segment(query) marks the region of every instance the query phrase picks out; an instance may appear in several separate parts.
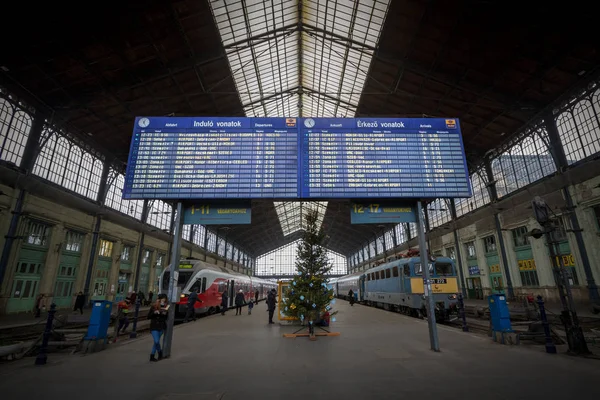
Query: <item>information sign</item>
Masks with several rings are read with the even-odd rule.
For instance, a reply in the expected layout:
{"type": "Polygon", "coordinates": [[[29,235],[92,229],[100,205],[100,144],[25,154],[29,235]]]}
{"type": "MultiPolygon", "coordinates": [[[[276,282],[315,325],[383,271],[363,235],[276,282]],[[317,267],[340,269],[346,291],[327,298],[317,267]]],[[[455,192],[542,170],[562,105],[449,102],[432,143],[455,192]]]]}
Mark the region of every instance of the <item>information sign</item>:
{"type": "Polygon", "coordinates": [[[124,199],[322,199],[461,198],[472,196],[458,119],[407,119],[298,118],[137,117],[135,123],[123,193],[124,199]]]}
{"type": "Polygon", "coordinates": [[[183,215],[184,220],[184,224],[200,224],[205,225],[228,224],[251,224],[251,208],[249,203],[229,204],[222,204],[211,202],[201,202],[193,205],[189,207],[185,208],[183,215]]]}
{"type": "Polygon", "coordinates": [[[398,223],[417,222],[414,206],[404,204],[383,202],[384,203],[353,203],[351,210],[351,224],[367,224],[376,223],[380,224],[389,223],[398,223]]]}

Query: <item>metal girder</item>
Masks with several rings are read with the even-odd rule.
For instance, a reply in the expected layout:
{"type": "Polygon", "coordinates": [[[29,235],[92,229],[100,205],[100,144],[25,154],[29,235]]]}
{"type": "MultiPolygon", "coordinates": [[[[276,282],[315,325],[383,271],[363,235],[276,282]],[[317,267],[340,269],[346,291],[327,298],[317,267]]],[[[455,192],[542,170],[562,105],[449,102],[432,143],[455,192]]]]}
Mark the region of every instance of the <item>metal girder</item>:
{"type": "Polygon", "coordinates": [[[323,97],[332,101],[332,102],[344,104],[348,106],[348,107],[357,108],[357,106],[349,102],[340,99],[328,94],[315,90],[305,87],[304,86],[304,91],[310,94],[314,94],[323,97]]]}
{"type": "Polygon", "coordinates": [[[299,90],[299,86],[296,86],[280,92],[278,92],[265,96],[259,98],[250,102],[246,103],[241,106],[244,108],[249,107],[253,105],[261,102],[265,102],[276,97],[284,95],[284,94],[293,93],[297,92],[299,90]]]}
{"type": "Polygon", "coordinates": [[[357,41],[347,37],[331,32],[327,30],[303,23],[304,30],[308,33],[320,33],[322,38],[338,43],[342,44],[347,47],[350,45],[355,45],[359,48],[367,50],[371,50],[372,52],[376,52],[377,48],[357,41]]]}
{"type": "Polygon", "coordinates": [[[298,24],[294,23],[256,35],[247,38],[224,46],[224,50],[234,49],[233,52],[237,51],[253,46],[257,45],[263,42],[278,38],[279,36],[283,36],[288,35],[298,30],[298,24]]]}

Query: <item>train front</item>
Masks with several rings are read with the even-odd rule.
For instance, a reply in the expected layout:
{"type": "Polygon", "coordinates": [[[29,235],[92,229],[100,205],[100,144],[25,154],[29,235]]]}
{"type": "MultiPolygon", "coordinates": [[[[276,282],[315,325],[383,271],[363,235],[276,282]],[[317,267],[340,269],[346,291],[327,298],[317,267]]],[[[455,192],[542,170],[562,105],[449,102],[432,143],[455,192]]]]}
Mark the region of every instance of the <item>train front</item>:
{"type": "MultiPolygon", "coordinates": [[[[197,272],[194,263],[181,261],[179,265],[179,269],[177,279],[177,287],[179,288],[180,296],[175,305],[175,318],[180,319],[184,318],[187,311],[187,297],[184,293],[184,289],[188,286],[190,280],[194,277],[197,272]]],[[[163,272],[159,283],[160,285],[160,292],[168,295],[170,279],[170,269],[167,267],[163,272]]]]}
{"type": "MultiPolygon", "coordinates": [[[[451,315],[458,313],[458,304],[457,295],[459,290],[458,287],[457,272],[453,260],[445,257],[432,258],[429,265],[430,281],[430,288],[433,298],[435,306],[436,319],[440,321],[446,321],[450,319],[451,315]]],[[[423,278],[411,278],[411,285],[412,293],[423,293],[421,310],[425,316],[427,312],[426,299],[424,293],[424,285],[423,278]]]]}

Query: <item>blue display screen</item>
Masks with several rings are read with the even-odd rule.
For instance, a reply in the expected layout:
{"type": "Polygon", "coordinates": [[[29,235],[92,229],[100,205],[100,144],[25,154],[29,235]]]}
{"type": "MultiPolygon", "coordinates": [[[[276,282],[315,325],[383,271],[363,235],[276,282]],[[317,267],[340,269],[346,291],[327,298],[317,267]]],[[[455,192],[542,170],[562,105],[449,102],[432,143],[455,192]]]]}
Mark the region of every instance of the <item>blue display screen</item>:
{"type": "Polygon", "coordinates": [[[408,198],[471,197],[471,191],[458,119],[371,119],[285,118],[137,117],[135,123],[123,193],[125,199],[232,199],[236,198],[259,199],[408,198]]]}

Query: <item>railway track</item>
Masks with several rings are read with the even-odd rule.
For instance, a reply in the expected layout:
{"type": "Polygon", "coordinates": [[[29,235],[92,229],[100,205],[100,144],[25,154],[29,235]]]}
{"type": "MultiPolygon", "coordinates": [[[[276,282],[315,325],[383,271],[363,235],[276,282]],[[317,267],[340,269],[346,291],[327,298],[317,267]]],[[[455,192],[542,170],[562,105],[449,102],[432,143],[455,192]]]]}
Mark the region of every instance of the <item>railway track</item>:
{"type": "MultiPolygon", "coordinates": [[[[25,343],[27,348],[29,344],[33,346],[40,340],[44,332],[46,324],[46,319],[37,324],[0,329],[0,346],[5,346],[18,343],[25,343]]],[[[89,324],[88,322],[73,323],[61,322],[61,318],[56,318],[51,335],[50,341],[57,344],[61,339],[67,338],[64,343],[68,344],[68,338],[83,335],[89,324]]],[[[111,323],[108,329],[108,335],[111,336],[114,334],[114,324],[119,323],[112,318],[111,323]]],[[[140,313],[137,320],[138,323],[147,320],[146,313],[140,313]]],[[[129,328],[131,329],[133,322],[133,318],[131,318],[129,328]]]]}

